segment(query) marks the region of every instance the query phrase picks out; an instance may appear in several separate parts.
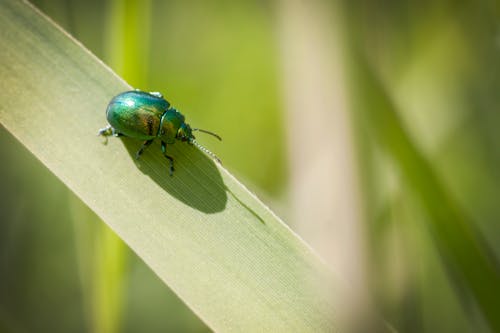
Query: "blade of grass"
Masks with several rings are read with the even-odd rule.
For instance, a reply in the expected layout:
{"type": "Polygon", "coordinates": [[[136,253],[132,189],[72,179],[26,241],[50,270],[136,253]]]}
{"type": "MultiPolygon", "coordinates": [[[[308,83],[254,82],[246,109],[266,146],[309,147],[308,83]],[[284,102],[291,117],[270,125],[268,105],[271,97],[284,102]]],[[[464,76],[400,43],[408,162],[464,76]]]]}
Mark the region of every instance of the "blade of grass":
{"type": "Polygon", "coordinates": [[[316,255],[270,211],[223,168],[216,165],[193,147],[179,143],[168,148],[176,160],[176,174],[169,178],[166,162],[159,152],[158,143],[152,146],[139,162],[134,162],[133,155],[140,144],[132,140],[112,138],[107,146],[95,136],[97,129],[105,125],[104,108],[113,95],[130,87],[78,44],[26,3],[11,0],[0,3],[0,45],[1,55],[0,76],[0,122],[6,128],[93,210],[213,329],[219,331],[332,331],[336,323],[333,316],[337,310],[330,272],[316,255]]]}

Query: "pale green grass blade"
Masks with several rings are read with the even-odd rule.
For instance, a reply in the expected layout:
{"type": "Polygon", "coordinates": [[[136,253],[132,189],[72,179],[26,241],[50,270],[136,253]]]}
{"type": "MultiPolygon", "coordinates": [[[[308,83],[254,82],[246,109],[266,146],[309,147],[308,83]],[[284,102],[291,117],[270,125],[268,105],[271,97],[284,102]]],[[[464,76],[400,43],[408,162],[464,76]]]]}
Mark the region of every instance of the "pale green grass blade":
{"type": "Polygon", "coordinates": [[[111,96],[129,87],[100,62],[28,5],[14,0],[0,3],[0,122],[42,162],[91,208],[213,329],[221,331],[333,331],[334,296],[331,292],[331,274],[309,248],[257,199],[226,171],[193,147],[180,143],[170,147],[170,154],[176,158],[176,171],[173,177],[168,176],[167,163],[161,155],[158,144],[152,146],[137,163],[132,158],[140,143],[133,140],[111,138],[108,145],[103,145],[101,138],[96,137],[97,130],[105,124],[104,109],[111,96]]]}

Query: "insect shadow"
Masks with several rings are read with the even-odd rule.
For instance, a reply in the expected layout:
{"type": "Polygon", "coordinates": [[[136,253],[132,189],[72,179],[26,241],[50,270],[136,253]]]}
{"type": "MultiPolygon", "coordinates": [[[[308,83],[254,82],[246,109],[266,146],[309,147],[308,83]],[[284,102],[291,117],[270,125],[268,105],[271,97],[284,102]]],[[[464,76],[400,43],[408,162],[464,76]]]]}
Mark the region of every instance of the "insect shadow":
{"type": "Polygon", "coordinates": [[[194,208],[200,211],[211,214],[222,211],[226,207],[227,199],[227,190],[220,173],[216,166],[214,161],[195,147],[184,142],[178,142],[167,146],[167,154],[173,157],[175,170],[172,176],[169,175],[169,162],[163,155],[161,149],[159,140],[155,140],[136,161],[136,154],[142,144],[140,141],[122,136],[124,137],[120,137],[132,159],[133,159],[140,170],[154,181],[162,188],[177,199],[194,208]]]}

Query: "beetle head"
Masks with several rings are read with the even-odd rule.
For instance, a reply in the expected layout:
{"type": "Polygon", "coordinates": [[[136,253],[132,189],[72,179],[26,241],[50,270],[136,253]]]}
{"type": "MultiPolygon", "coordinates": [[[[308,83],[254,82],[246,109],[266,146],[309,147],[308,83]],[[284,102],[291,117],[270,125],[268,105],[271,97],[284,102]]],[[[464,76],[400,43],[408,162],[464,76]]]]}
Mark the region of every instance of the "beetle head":
{"type": "Polygon", "coordinates": [[[192,131],[189,125],[185,123],[182,123],[177,132],[176,138],[179,140],[184,141],[189,141],[190,139],[194,139],[194,136],[192,135],[192,131]]]}

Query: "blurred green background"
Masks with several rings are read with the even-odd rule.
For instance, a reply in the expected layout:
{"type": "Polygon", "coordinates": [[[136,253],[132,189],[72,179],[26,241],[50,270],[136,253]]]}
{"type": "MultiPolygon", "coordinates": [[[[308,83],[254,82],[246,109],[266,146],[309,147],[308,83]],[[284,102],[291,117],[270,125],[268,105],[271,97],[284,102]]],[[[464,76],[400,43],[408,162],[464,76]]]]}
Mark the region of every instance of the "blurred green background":
{"type": "MultiPolygon", "coordinates": [[[[199,140],[222,159],[226,167],[252,189],[319,252],[336,273],[352,283],[356,300],[374,307],[399,332],[484,332],[500,330],[500,203],[500,93],[500,8],[498,2],[485,0],[473,2],[441,1],[214,1],[98,1],[40,0],[33,3],[83,44],[133,86],[148,91],[159,91],[184,114],[191,125],[213,131],[224,137],[222,144],[200,133],[199,140]]],[[[3,128],[0,132],[2,163],[0,177],[0,332],[195,332],[210,331],[110,230],[3,128]]]]}

